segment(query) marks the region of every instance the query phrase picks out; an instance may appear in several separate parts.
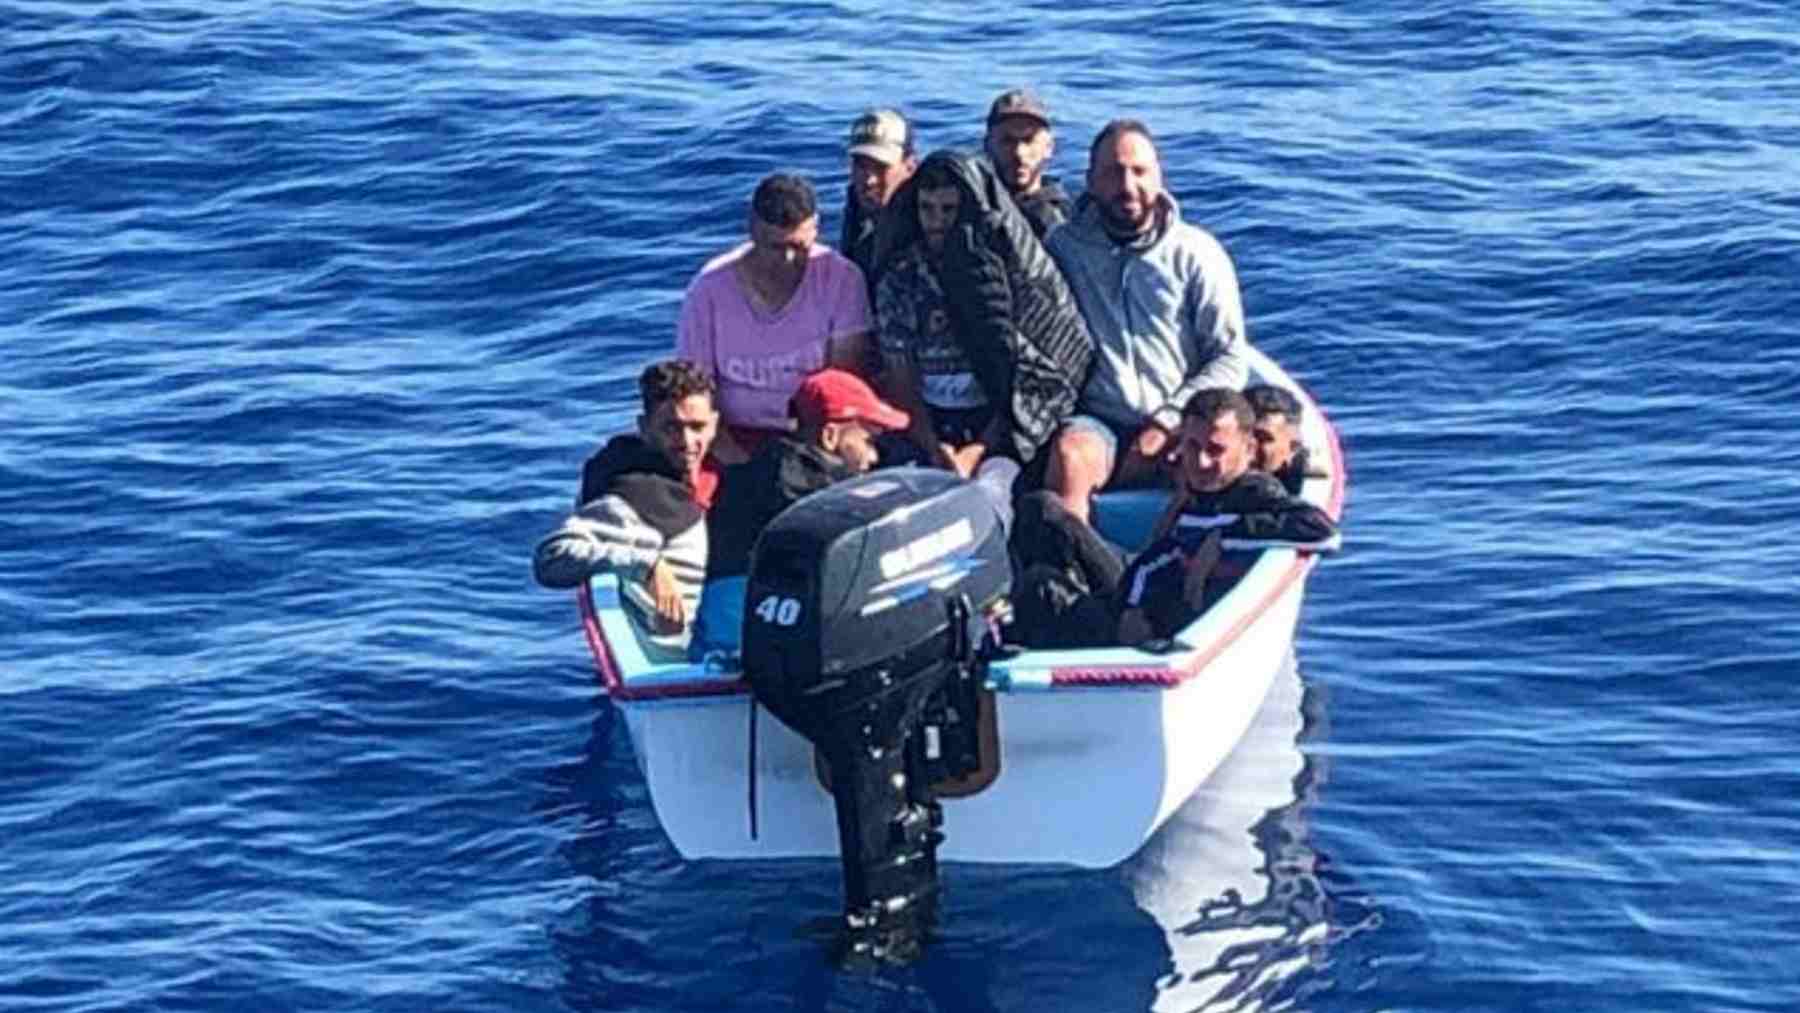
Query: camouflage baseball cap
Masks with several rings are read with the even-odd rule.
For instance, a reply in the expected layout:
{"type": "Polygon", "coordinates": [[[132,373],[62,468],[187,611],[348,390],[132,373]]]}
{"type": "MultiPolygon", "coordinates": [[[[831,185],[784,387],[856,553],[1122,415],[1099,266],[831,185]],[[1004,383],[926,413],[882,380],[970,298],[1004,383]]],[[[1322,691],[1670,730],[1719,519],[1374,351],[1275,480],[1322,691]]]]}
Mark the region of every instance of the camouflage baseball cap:
{"type": "Polygon", "coordinates": [[[891,109],[881,108],[865,112],[851,126],[847,153],[852,156],[865,156],[890,166],[910,156],[913,150],[913,140],[910,126],[901,114],[891,109]]]}

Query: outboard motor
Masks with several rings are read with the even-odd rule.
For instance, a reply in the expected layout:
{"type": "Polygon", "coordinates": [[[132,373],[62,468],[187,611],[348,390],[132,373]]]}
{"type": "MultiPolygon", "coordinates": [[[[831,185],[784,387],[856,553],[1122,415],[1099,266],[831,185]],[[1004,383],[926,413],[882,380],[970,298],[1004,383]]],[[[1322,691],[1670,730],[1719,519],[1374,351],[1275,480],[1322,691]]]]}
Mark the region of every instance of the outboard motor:
{"type": "Polygon", "coordinates": [[[1005,535],[992,506],[978,488],[941,469],[903,468],[874,472],[824,489],[790,506],[761,534],[754,552],[746,591],[742,660],[756,699],[820,750],[830,771],[844,872],[848,955],[883,960],[910,960],[933,921],[938,890],[936,854],[943,814],[930,789],[934,778],[968,772],[979,761],[974,732],[977,693],[993,614],[1002,607],[1011,582],[1005,535]],[[948,751],[939,724],[916,736],[926,710],[937,716],[960,714],[967,733],[948,751]]]}

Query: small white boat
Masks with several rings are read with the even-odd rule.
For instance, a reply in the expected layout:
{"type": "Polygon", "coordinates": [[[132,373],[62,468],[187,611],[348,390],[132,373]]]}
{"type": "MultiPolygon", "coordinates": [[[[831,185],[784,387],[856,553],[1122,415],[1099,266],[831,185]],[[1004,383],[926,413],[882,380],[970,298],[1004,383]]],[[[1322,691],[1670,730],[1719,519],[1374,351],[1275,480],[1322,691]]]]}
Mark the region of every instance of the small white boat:
{"type": "MultiPolygon", "coordinates": [[[[944,839],[937,856],[949,861],[1112,866],[1131,856],[1232,752],[1290,654],[1305,587],[1317,557],[1289,549],[1268,549],[1228,594],[1175,638],[1180,648],[1164,654],[1121,648],[1025,652],[987,665],[982,719],[993,761],[960,785],[940,785],[944,839]]],[[[615,579],[599,576],[577,595],[602,685],[622,712],[658,818],[674,846],[686,858],[838,857],[840,841],[834,802],[812,745],[755,704],[741,672],[716,664],[657,664],[647,659],[620,606],[615,579]]],[[[1345,470],[1336,432],[1311,398],[1273,360],[1251,350],[1253,380],[1287,387],[1303,404],[1303,434],[1314,467],[1301,495],[1336,518],[1345,499],[1345,470]]],[[[1101,531],[1118,544],[1140,548],[1168,494],[1146,491],[1103,496],[1096,519],[1101,531]]]]}

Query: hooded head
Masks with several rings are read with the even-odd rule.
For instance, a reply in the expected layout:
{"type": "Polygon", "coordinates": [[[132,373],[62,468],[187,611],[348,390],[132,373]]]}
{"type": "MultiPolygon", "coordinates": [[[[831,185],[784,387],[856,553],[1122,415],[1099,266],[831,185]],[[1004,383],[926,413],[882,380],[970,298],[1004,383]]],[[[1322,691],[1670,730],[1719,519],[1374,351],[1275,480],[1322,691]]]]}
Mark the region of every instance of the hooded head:
{"type": "Polygon", "coordinates": [[[939,222],[946,230],[977,221],[992,212],[1017,216],[1022,226],[1029,227],[990,163],[979,155],[948,149],[933,152],[920,162],[919,167],[895,194],[882,221],[876,256],[877,278],[895,258],[921,239],[933,244],[921,222],[921,192],[928,189],[938,192],[935,201],[939,222]],[[954,218],[942,218],[948,198],[943,193],[953,184],[957,194],[954,218]]]}

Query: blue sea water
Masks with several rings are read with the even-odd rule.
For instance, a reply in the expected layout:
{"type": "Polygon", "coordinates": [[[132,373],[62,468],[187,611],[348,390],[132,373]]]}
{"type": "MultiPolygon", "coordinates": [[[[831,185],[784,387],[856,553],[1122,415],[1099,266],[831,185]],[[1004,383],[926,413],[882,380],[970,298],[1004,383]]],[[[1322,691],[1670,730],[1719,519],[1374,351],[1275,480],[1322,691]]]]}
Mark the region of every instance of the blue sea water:
{"type": "Polygon", "coordinates": [[[1116,4],[649,3],[0,0],[0,588],[0,1007],[9,1010],[1786,1010],[1800,1007],[1800,808],[1796,388],[1800,377],[1800,26],[1788,4],[1615,2],[1116,4]],[[1337,422],[1350,459],[1349,549],[1312,579],[1296,657],[1232,761],[1142,854],[1116,871],[952,867],[944,938],[919,965],[870,975],[833,971],[808,925],[839,903],[834,863],[684,863],[660,833],[616,711],[597,691],[569,598],[530,585],[527,552],[567,506],[581,457],[630,420],[635,370],[672,344],[674,310],[693,270],[739,237],[748,189],[767,170],[797,167],[820,183],[834,236],[847,123],[869,103],[904,106],[930,146],[974,144],[988,99],[1017,82],[1038,86],[1058,115],[1057,169],[1074,183],[1098,124],[1131,113],[1154,126],[1185,214],[1220,235],[1238,262],[1253,340],[1302,377],[1337,422]]]}

